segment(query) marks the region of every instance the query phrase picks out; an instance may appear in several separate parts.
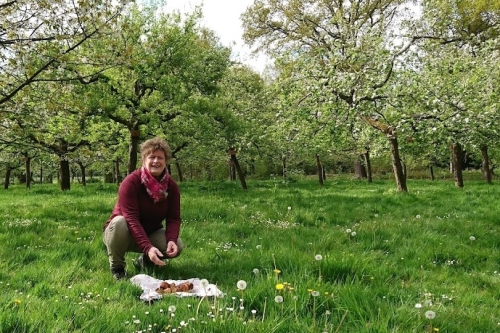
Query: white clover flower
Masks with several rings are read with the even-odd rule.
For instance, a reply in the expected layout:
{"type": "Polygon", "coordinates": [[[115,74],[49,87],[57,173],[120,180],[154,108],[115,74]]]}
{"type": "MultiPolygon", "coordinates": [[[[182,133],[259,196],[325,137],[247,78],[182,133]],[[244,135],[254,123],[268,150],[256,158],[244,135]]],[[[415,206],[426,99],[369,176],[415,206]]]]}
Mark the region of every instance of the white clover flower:
{"type": "Polygon", "coordinates": [[[322,255],[321,254],[317,254],[316,256],[315,254],[315,260],[319,261],[323,259],[322,255]]]}
{"type": "Polygon", "coordinates": [[[259,270],[258,268],[254,268],[253,271],[254,274],[257,275],[258,275],[260,271],[259,270]]]}
{"type": "Polygon", "coordinates": [[[237,288],[240,290],[245,290],[247,286],[247,285],[246,281],[242,280],[239,280],[237,283],[237,288]]]}
{"type": "Polygon", "coordinates": [[[288,206],[288,207],[289,212],[292,208],[293,207],[288,206]]]}
{"type": "Polygon", "coordinates": [[[274,300],[275,300],[276,303],[282,303],[283,301],[283,297],[281,295],[277,295],[279,296],[276,296],[274,300]]]}
{"type": "Polygon", "coordinates": [[[422,304],[420,303],[416,303],[415,306],[415,308],[419,309],[422,308],[422,304]]]}
{"type": "Polygon", "coordinates": [[[252,310],[251,311],[252,314],[256,314],[257,312],[258,311],[254,309],[252,310]]]}
{"type": "Polygon", "coordinates": [[[469,238],[471,241],[475,241],[477,239],[473,236],[469,236],[471,237],[469,238]]]}
{"type": "Polygon", "coordinates": [[[434,319],[436,315],[434,311],[428,310],[430,311],[426,311],[425,313],[425,317],[430,320],[434,319]]]}

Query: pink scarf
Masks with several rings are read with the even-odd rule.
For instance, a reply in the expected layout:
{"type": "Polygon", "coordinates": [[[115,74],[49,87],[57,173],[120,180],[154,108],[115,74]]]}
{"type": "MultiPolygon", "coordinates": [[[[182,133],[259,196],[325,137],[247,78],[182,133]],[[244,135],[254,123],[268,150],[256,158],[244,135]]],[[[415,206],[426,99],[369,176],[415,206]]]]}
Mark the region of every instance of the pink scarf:
{"type": "Polygon", "coordinates": [[[155,203],[165,199],[168,195],[168,186],[169,176],[166,170],[163,176],[159,182],[151,173],[143,166],[140,170],[141,174],[141,182],[146,188],[148,195],[153,199],[155,203]]]}

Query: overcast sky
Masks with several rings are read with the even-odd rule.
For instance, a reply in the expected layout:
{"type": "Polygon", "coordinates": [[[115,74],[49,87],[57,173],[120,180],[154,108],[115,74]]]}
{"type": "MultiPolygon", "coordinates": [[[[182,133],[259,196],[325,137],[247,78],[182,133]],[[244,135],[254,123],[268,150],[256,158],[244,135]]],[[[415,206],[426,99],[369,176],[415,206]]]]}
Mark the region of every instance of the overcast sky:
{"type": "Polygon", "coordinates": [[[203,25],[216,32],[220,39],[222,44],[232,46],[233,53],[233,59],[249,65],[261,74],[268,60],[262,55],[256,58],[251,55],[251,50],[243,43],[242,39],[243,29],[241,25],[240,16],[255,0],[167,0],[167,11],[178,10],[182,12],[192,13],[196,6],[203,6],[203,25]],[[231,45],[234,41],[235,45],[231,45]]]}

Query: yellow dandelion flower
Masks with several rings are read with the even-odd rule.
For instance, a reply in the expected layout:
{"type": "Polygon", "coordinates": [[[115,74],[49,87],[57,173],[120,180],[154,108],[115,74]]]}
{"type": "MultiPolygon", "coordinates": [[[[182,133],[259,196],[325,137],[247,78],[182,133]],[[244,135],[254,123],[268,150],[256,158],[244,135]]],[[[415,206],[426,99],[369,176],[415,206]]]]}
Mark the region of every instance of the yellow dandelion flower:
{"type": "Polygon", "coordinates": [[[290,291],[294,291],[296,289],[294,287],[290,287],[288,288],[290,291]]]}
{"type": "Polygon", "coordinates": [[[284,284],[280,283],[278,284],[276,284],[276,289],[279,290],[283,290],[284,288],[284,284]]]}
{"type": "Polygon", "coordinates": [[[324,292],[324,295],[327,296],[329,295],[329,292],[324,292]]]}
{"type": "Polygon", "coordinates": [[[274,273],[277,274],[281,273],[282,272],[278,269],[274,269],[274,273]]]}
{"type": "Polygon", "coordinates": [[[21,300],[17,299],[15,299],[14,302],[15,303],[19,305],[21,302],[21,300]]]}
{"type": "Polygon", "coordinates": [[[314,289],[307,289],[307,290],[310,294],[313,290],[314,289]]]}
{"type": "Polygon", "coordinates": [[[439,328],[435,328],[433,329],[435,332],[439,332],[439,328]]]}

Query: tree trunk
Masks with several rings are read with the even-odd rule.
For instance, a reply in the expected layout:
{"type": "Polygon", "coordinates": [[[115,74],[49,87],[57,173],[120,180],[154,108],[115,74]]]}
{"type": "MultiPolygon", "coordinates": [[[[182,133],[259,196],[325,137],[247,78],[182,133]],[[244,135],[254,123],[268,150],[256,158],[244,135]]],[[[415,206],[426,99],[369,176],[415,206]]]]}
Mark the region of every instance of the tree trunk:
{"type": "Polygon", "coordinates": [[[459,143],[455,143],[452,145],[453,157],[452,159],[453,163],[453,173],[455,182],[455,186],[458,187],[463,188],[464,186],[462,170],[462,167],[463,153],[461,145],[459,143]]]}
{"type": "Polygon", "coordinates": [[[450,165],[449,169],[451,174],[454,174],[455,172],[455,167],[453,157],[453,147],[453,146],[449,148],[451,148],[450,165]]]}
{"type": "Polygon", "coordinates": [[[370,157],[369,150],[367,147],[366,149],[363,153],[366,170],[367,180],[368,183],[372,183],[372,174],[370,157]]]}
{"type": "Polygon", "coordinates": [[[429,170],[432,182],[433,181],[435,180],[435,179],[433,167],[432,165],[429,165],[429,170]]]}
{"type": "Polygon", "coordinates": [[[396,137],[389,137],[389,141],[391,148],[391,157],[393,169],[394,174],[398,190],[398,191],[403,192],[408,192],[405,175],[403,171],[401,160],[399,154],[398,141],[396,137]]]}
{"type": "Polygon", "coordinates": [[[176,161],[175,164],[177,171],[179,179],[179,182],[183,182],[183,174],[181,168],[180,163],[176,161]]]}
{"type": "Polygon", "coordinates": [[[247,188],[247,186],[244,175],[240,166],[238,160],[236,156],[236,152],[234,148],[230,148],[229,151],[230,157],[232,162],[233,162],[240,180],[240,181],[242,188],[246,190],[247,188]]]}
{"type": "Polygon", "coordinates": [[[40,166],[40,173],[39,178],[40,184],[43,184],[43,168],[44,167],[40,166]]]}
{"type": "Polygon", "coordinates": [[[483,177],[489,185],[490,184],[492,183],[492,175],[491,170],[489,166],[489,160],[488,149],[487,145],[481,145],[482,161],[482,171],[483,177]]]}
{"type": "Polygon", "coordinates": [[[355,171],[355,175],[356,179],[358,179],[367,178],[367,174],[365,166],[362,162],[363,157],[364,159],[363,155],[357,155],[357,159],[356,159],[354,167],[355,171]]]}
{"type": "Polygon", "coordinates": [[[64,157],[60,157],[60,175],[61,177],[60,182],[61,190],[66,191],[66,190],[70,190],[70,170],[69,163],[64,157]]]}
{"type": "Polygon", "coordinates": [[[31,181],[32,177],[31,172],[31,159],[26,151],[24,154],[23,152],[25,164],[26,178],[26,188],[29,189],[30,189],[31,185],[31,181]]]}
{"type": "Polygon", "coordinates": [[[229,159],[228,164],[229,171],[230,181],[235,181],[236,179],[236,169],[234,163],[231,159],[229,159]]]}
{"type": "Polygon", "coordinates": [[[129,174],[136,170],[137,166],[138,156],[138,145],[140,137],[140,132],[136,125],[134,128],[130,130],[130,138],[129,153],[128,174],[129,174]]]}
{"type": "Polygon", "coordinates": [[[287,169],[286,160],[286,156],[283,155],[282,158],[282,168],[283,182],[286,183],[287,179],[287,169]]]}
{"type": "Polygon", "coordinates": [[[10,165],[7,164],[6,167],[6,171],[4,183],[4,189],[7,190],[9,188],[10,182],[11,173],[12,169],[10,165]]]}
{"type": "Polygon", "coordinates": [[[318,175],[319,183],[320,185],[324,185],[323,174],[322,166],[320,160],[319,154],[316,154],[316,162],[318,175]]]}
{"type": "Polygon", "coordinates": [[[82,181],[82,185],[85,186],[86,186],[86,168],[84,164],[82,163],[78,163],[80,167],[82,181]]]}

